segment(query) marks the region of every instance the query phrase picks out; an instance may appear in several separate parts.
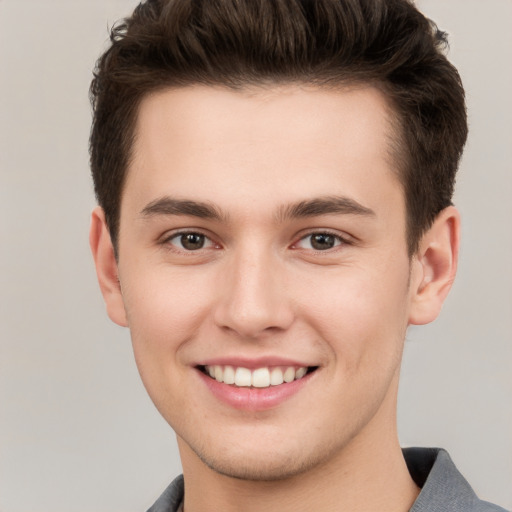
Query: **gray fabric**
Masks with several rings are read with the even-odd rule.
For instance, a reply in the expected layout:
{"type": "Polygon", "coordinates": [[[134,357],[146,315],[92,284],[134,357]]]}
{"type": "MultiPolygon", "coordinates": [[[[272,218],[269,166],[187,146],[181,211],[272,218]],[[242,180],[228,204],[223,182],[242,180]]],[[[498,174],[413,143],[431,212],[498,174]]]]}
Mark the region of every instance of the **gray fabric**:
{"type": "MultiPolygon", "coordinates": [[[[480,500],[457,469],[446,451],[442,449],[426,448],[405,448],[403,452],[411,477],[422,490],[409,512],[507,512],[504,508],[480,500]]],[[[184,485],[183,476],[179,476],[171,483],[157,501],[147,512],[180,512],[184,494],[184,485]]]]}
{"type": "Polygon", "coordinates": [[[456,468],[447,452],[443,449],[423,448],[406,448],[403,452],[410,474],[420,488],[421,492],[409,512],[506,512],[503,508],[480,500],[478,498],[468,483],[456,468]]]}
{"type": "Polygon", "coordinates": [[[183,500],[184,490],[184,484],[183,475],[180,475],[172,481],[159,498],[147,512],[180,512],[181,505],[183,500]]]}

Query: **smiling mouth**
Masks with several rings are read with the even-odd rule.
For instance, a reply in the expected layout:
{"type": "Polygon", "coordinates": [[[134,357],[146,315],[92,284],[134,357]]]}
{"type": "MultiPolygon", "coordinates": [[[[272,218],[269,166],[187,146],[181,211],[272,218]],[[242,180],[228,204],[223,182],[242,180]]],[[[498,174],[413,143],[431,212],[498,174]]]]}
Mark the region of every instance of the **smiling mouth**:
{"type": "Polygon", "coordinates": [[[242,367],[238,367],[227,365],[209,365],[196,367],[206,375],[218,382],[236,387],[257,388],[267,388],[271,386],[277,386],[299,380],[316,370],[319,367],[297,367],[291,366],[283,367],[279,366],[273,367],[263,367],[252,370],[242,367]]]}

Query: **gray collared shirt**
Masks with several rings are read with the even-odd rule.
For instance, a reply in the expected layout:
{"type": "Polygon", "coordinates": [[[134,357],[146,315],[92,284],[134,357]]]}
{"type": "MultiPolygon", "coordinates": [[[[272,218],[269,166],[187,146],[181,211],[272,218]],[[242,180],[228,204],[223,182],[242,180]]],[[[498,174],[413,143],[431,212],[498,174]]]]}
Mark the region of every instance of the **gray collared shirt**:
{"type": "MultiPolygon", "coordinates": [[[[457,469],[446,451],[442,449],[426,448],[405,448],[403,452],[411,477],[421,489],[421,491],[409,512],[507,512],[502,508],[479,499],[468,483],[457,469]]],[[[182,474],[172,482],[151,508],[147,512],[181,512],[184,494],[184,482],[182,474]]]]}

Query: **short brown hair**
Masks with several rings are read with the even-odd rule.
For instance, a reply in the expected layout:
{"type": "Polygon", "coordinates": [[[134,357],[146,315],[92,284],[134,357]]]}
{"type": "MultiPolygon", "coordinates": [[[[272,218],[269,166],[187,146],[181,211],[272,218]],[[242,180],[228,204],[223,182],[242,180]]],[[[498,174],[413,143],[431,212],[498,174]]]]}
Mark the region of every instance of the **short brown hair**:
{"type": "Polygon", "coordinates": [[[111,47],[98,60],[90,91],[94,115],[90,144],[91,166],[97,199],[104,210],[114,246],[117,246],[122,189],[130,159],[138,108],[142,98],[159,89],[197,84],[222,86],[239,89],[249,85],[299,83],[329,87],[352,83],[371,83],[383,90],[394,110],[399,127],[397,169],[404,190],[407,212],[407,237],[409,254],[413,254],[421,237],[441,210],[451,204],[456,171],[467,135],[467,125],[464,93],[459,75],[443,54],[447,38],[407,0],[146,0],[137,7],[132,15],[111,30],[111,47]]]}

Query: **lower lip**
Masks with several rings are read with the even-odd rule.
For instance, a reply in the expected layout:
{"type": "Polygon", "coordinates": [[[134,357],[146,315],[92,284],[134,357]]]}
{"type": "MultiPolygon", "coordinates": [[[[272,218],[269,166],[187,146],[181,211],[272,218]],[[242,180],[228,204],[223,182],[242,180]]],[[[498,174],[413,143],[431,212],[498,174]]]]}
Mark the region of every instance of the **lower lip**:
{"type": "Polygon", "coordinates": [[[271,409],[276,407],[299,392],[305,386],[314,373],[309,373],[300,379],[287,383],[275,386],[270,386],[265,388],[243,387],[238,387],[222,383],[204,374],[202,371],[198,370],[200,376],[208,388],[216,398],[233,408],[250,411],[261,411],[271,409]]]}

